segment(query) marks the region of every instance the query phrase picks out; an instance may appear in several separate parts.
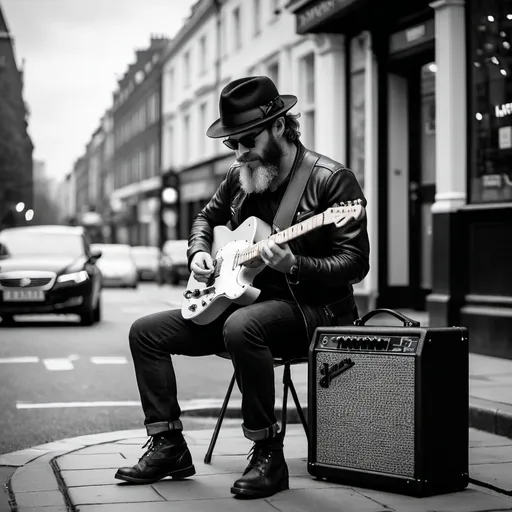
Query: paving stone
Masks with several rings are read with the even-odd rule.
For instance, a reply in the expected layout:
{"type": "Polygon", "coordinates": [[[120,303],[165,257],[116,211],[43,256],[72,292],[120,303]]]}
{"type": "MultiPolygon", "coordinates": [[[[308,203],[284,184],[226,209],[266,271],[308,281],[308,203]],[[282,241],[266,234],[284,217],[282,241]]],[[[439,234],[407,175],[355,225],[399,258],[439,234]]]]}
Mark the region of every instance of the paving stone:
{"type": "Polygon", "coordinates": [[[20,509],[24,507],[27,508],[34,507],[32,508],[55,506],[65,506],[65,501],[61,491],[52,490],[50,491],[22,492],[15,494],[16,503],[20,509]]]}
{"type": "Polygon", "coordinates": [[[147,502],[162,501],[164,500],[150,485],[136,486],[124,484],[117,485],[107,485],[80,487],[76,487],[70,488],[68,492],[71,500],[75,506],[90,504],[133,503],[138,502],[147,502]]]}
{"type": "MultiPolygon", "coordinates": [[[[80,506],[80,512],[142,512],[168,512],[171,510],[178,510],[181,512],[278,512],[278,510],[265,499],[253,500],[240,500],[232,497],[207,500],[199,500],[175,502],[171,505],[169,502],[145,503],[142,505],[139,503],[130,504],[126,503],[120,504],[98,505],[92,505],[80,506]]],[[[336,511],[340,512],[339,507],[336,511]]]]}
{"type": "MultiPolygon", "coordinates": [[[[68,512],[68,508],[64,505],[60,506],[38,507],[22,507],[17,509],[17,512],[68,512]]],[[[4,512],[1,510],[0,508],[0,512],[4,512]]]]}
{"type": "Polygon", "coordinates": [[[396,512],[424,512],[431,511],[454,512],[483,512],[499,510],[512,510],[512,505],[508,499],[490,495],[470,488],[460,492],[420,498],[365,489],[358,489],[358,492],[369,497],[376,502],[396,512]]]}
{"type": "Polygon", "coordinates": [[[470,467],[470,477],[475,480],[492,486],[496,488],[504,490],[509,493],[512,493],[512,463],[506,463],[502,464],[484,464],[474,465],[470,467]]]}
{"type": "Polygon", "coordinates": [[[482,447],[470,448],[470,464],[473,465],[480,464],[501,463],[512,462],[512,446],[486,446],[482,447]]]}
{"type": "Polygon", "coordinates": [[[122,445],[115,443],[105,443],[107,444],[91,445],[74,453],[78,455],[91,454],[109,454],[113,453],[120,454],[129,454],[131,457],[140,456],[144,453],[145,449],[142,449],[142,444],[138,446],[136,445],[122,445]]]}
{"type": "Polygon", "coordinates": [[[24,467],[18,469],[11,479],[11,485],[14,493],[33,491],[44,491],[59,490],[58,482],[52,469],[49,463],[44,465],[32,466],[30,464],[24,467]]]}
{"type": "Polygon", "coordinates": [[[58,465],[61,470],[100,469],[110,468],[114,469],[123,466],[130,466],[136,463],[138,460],[130,461],[118,454],[88,454],[82,455],[72,453],[74,454],[65,455],[57,459],[58,465]]]}
{"type": "Polygon", "coordinates": [[[338,488],[312,489],[281,492],[267,499],[269,503],[281,512],[310,512],[314,510],[325,512],[391,512],[388,508],[359,493],[352,489],[340,487],[338,488]]]}
{"type": "Polygon", "coordinates": [[[29,462],[47,453],[47,451],[43,451],[35,449],[29,448],[31,449],[22,450],[2,455],[0,455],[0,466],[23,466],[29,462]]]}
{"type": "Polygon", "coordinates": [[[219,475],[204,475],[198,478],[192,478],[181,481],[175,481],[168,479],[152,484],[155,490],[165,499],[169,501],[196,500],[219,498],[225,497],[228,498],[232,496],[230,489],[234,481],[239,475],[235,478],[230,474],[221,474],[219,475]]]}
{"type": "Polygon", "coordinates": [[[76,487],[98,485],[113,485],[121,481],[114,479],[116,469],[94,469],[90,470],[71,470],[61,471],[61,476],[68,488],[69,487],[76,487]]]}

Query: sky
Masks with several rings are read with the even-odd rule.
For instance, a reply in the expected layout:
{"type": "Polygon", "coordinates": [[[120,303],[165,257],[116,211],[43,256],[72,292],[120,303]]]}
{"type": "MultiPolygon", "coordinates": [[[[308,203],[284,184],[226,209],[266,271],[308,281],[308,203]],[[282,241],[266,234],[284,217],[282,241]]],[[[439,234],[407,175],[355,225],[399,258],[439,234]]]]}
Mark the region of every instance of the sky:
{"type": "Polygon", "coordinates": [[[19,67],[25,59],[24,98],[30,109],[29,132],[35,147],[33,158],[45,161],[47,176],[60,181],[70,172],[76,159],[84,154],[86,146],[106,110],[112,105],[112,94],[117,86],[117,79],[122,77],[130,63],[135,61],[135,50],[148,47],[151,34],[174,36],[183,25],[195,0],[0,0],[0,5],[15,44],[15,54],[19,67]]]}

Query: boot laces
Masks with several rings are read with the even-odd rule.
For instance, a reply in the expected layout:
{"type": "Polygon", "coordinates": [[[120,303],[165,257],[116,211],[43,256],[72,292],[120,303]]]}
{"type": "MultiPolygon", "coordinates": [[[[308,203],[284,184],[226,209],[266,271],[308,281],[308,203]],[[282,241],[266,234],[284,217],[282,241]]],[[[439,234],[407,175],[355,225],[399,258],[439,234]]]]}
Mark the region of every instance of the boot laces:
{"type": "Polygon", "coordinates": [[[253,467],[257,468],[269,462],[269,458],[271,455],[271,448],[269,444],[260,442],[255,442],[247,455],[247,459],[250,460],[248,468],[253,467]]]}
{"type": "Polygon", "coordinates": [[[145,458],[155,451],[161,444],[162,438],[157,436],[150,436],[146,442],[142,447],[142,449],[149,447],[139,460],[139,462],[143,459],[145,458]]]}

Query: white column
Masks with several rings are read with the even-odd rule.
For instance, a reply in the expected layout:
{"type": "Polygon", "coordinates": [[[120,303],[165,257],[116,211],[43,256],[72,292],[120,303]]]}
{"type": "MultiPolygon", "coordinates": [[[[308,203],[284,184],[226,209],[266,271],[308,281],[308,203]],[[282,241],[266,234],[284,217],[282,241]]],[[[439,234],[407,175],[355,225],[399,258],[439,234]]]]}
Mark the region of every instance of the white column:
{"type": "Polygon", "coordinates": [[[316,125],[316,132],[322,136],[317,138],[316,151],[342,163],[346,163],[346,110],[345,55],[344,36],[322,34],[314,37],[317,45],[315,69],[316,103],[315,121],[316,125]]]}
{"type": "Polygon", "coordinates": [[[436,62],[437,66],[436,81],[436,189],[435,202],[432,207],[433,212],[448,212],[457,210],[466,203],[466,181],[467,165],[466,150],[467,146],[466,123],[466,96],[467,92],[466,75],[465,4],[465,0],[436,0],[429,5],[435,10],[436,42],[436,62]]]}
{"type": "Polygon", "coordinates": [[[377,64],[376,57],[372,49],[373,43],[370,32],[366,32],[365,59],[365,155],[364,178],[364,193],[367,200],[367,226],[370,243],[370,272],[360,285],[369,298],[369,309],[373,309],[378,292],[378,260],[380,252],[378,248],[378,164],[377,160],[378,150],[378,93],[377,89],[378,81],[377,64]]]}

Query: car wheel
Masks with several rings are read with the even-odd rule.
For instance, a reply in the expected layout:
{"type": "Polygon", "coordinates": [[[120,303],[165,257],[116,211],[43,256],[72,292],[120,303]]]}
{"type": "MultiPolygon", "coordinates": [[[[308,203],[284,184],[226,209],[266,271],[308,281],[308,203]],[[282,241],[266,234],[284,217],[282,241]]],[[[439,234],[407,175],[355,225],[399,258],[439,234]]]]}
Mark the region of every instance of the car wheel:
{"type": "Polygon", "coordinates": [[[101,320],[101,298],[98,298],[97,304],[93,311],[94,321],[95,322],[100,322],[101,320]]]}
{"type": "Polygon", "coordinates": [[[13,315],[2,315],[2,321],[0,325],[5,327],[9,326],[13,326],[15,323],[15,321],[13,315]]]}
{"type": "Polygon", "coordinates": [[[88,302],[82,309],[80,313],[80,322],[82,326],[91,326],[94,324],[95,318],[94,307],[93,309],[92,303],[88,302]]]}

